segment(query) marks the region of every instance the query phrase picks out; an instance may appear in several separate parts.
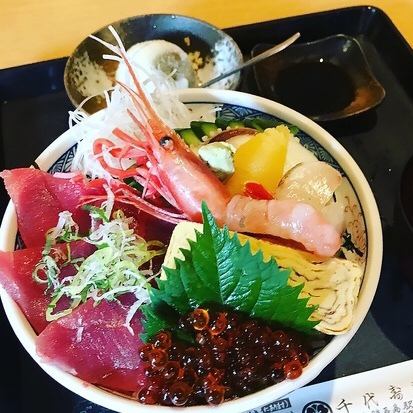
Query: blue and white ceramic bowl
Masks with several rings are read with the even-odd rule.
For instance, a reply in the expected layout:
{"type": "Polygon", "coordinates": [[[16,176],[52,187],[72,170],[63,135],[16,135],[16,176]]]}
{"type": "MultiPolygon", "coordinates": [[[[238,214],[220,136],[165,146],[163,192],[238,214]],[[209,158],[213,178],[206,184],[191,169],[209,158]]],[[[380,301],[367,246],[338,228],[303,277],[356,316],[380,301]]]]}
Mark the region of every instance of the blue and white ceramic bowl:
{"type": "MultiPolygon", "coordinates": [[[[376,290],[380,274],[382,258],[382,235],[380,219],[375,199],[363,173],[345,149],[327,132],[315,123],[304,116],[282,105],[260,97],[233,91],[194,89],[180,91],[180,99],[192,107],[195,119],[197,113],[205,113],[206,109],[218,106],[218,112],[210,111],[211,121],[216,116],[239,118],[262,116],[279,119],[297,126],[301,130],[298,134],[301,143],[316,155],[318,159],[325,161],[340,171],[344,178],[341,191],[347,202],[345,210],[346,229],[358,253],[344,247],[343,251],[348,259],[359,262],[364,268],[364,275],[351,330],[343,335],[335,336],[328,345],[313,358],[298,379],[291,381],[287,380],[250,395],[226,402],[214,408],[215,413],[237,413],[250,410],[269,403],[313,380],[345,347],[356,332],[368,312],[376,290]]],[[[33,358],[47,373],[61,384],[78,395],[112,410],[125,413],[152,413],[173,412],[178,408],[155,406],[139,405],[137,401],[92,385],[40,360],[35,349],[35,334],[19,308],[3,289],[0,293],[6,313],[13,328],[20,341],[33,358]]],[[[94,132],[79,125],[59,136],[36,160],[41,169],[53,172],[69,171],[76,148],[76,139],[80,135],[94,132]]],[[[0,231],[0,249],[5,250],[13,250],[15,246],[17,227],[14,206],[10,203],[4,216],[0,231]]],[[[201,413],[212,410],[209,406],[184,407],[184,411],[201,413]]]]}

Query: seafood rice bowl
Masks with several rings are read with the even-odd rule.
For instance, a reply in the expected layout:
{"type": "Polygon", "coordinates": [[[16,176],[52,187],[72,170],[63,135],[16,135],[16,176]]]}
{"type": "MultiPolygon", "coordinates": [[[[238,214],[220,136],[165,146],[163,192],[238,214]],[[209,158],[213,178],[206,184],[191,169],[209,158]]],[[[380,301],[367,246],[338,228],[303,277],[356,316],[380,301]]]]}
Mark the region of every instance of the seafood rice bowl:
{"type": "Polygon", "coordinates": [[[232,91],[192,89],[175,91],[165,77],[158,75],[141,85],[115,32],[116,45],[103,42],[112,54],[128,68],[130,79],[107,93],[108,108],[88,117],[79,107],[69,114],[70,128],[39,156],[35,167],[0,172],[11,199],[0,228],[0,291],[5,311],[18,338],[39,366],[66,388],[95,403],[119,412],[172,411],[180,406],[190,411],[242,412],[269,403],[314,379],[341,351],[356,332],[368,311],[378,283],[382,257],[382,238],[380,220],[373,194],[359,167],[341,145],[320,126],[289,108],[259,97],[232,91]]]}

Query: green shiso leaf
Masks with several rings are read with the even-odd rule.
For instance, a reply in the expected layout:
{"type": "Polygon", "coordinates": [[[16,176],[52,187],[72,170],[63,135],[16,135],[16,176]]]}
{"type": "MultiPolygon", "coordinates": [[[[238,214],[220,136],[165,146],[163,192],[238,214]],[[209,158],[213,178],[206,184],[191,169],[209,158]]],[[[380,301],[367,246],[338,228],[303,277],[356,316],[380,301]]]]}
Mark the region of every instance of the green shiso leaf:
{"type": "Polygon", "coordinates": [[[141,310],[144,317],[145,322],[144,324],[145,328],[143,333],[141,333],[141,337],[143,341],[147,341],[153,336],[157,333],[162,330],[169,330],[174,328],[174,324],[159,315],[152,306],[148,305],[143,305],[145,306],[141,306],[141,310]]]}
{"type": "Polygon", "coordinates": [[[184,259],[175,259],[176,269],[164,268],[166,279],[157,279],[157,288],[152,288],[150,292],[151,302],[143,307],[144,319],[143,324],[144,328],[142,338],[147,340],[162,329],[177,330],[177,323],[165,318],[165,307],[181,316],[197,307],[214,303],[223,305],[269,322],[273,322],[309,334],[317,323],[308,319],[316,308],[308,305],[308,299],[298,298],[303,286],[291,287],[288,283],[290,270],[280,268],[275,260],[264,261],[262,252],[252,253],[249,243],[242,245],[237,234],[231,235],[227,228],[219,228],[204,202],[202,206],[203,222],[203,233],[196,231],[196,241],[189,241],[189,249],[181,249],[184,259]],[[162,307],[163,311],[158,310],[162,307]]]}

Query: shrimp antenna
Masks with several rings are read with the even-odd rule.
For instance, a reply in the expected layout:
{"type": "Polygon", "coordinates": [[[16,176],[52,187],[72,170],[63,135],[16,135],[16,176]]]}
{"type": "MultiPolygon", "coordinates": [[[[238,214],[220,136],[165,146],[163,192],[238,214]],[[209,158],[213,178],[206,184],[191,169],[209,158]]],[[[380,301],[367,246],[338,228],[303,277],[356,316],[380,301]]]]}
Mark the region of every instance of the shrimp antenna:
{"type": "Polygon", "coordinates": [[[137,95],[139,96],[147,113],[147,117],[151,117],[160,121],[159,116],[152,107],[143,89],[140,84],[132,65],[127,56],[127,53],[120,37],[114,28],[111,25],[107,27],[114,37],[117,43],[117,46],[111,44],[98,37],[93,35],[89,35],[89,37],[97,41],[106,47],[114,53],[122,58],[127,67],[130,74],[132,78],[134,86],[135,86],[137,95]]]}
{"type": "Polygon", "coordinates": [[[111,33],[115,39],[117,43],[120,50],[124,53],[126,53],[126,50],[122,41],[119,35],[116,31],[114,27],[111,25],[109,25],[108,28],[111,33]]]}
{"type": "MultiPolygon", "coordinates": [[[[143,119],[151,119],[156,124],[162,123],[162,121],[157,113],[151,104],[138,79],[130,61],[122,41],[119,35],[112,25],[107,26],[117,43],[117,46],[110,43],[94,35],[90,35],[89,37],[97,41],[106,47],[115,54],[121,58],[125,64],[133,81],[136,90],[133,90],[118,82],[129,94],[135,102],[135,107],[137,107],[139,112],[143,119]]],[[[112,56],[110,60],[117,60],[117,56],[112,56]]]]}

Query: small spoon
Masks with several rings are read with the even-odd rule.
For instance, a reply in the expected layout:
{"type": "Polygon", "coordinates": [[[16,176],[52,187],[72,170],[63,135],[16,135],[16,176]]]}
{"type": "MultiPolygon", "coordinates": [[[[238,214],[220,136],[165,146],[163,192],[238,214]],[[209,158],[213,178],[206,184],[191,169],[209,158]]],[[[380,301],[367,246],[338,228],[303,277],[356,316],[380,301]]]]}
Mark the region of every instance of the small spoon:
{"type": "Polygon", "coordinates": [[[199,82],[198,87],[203,88],[207,87],[245,68],[255,64],[283,50],[296,41],[300,37],[300,33],[298,32],[292,36],[281,43],[280,43],[260,54],[256,56],[245,62],[239,66],[221,75],[206,82],[200,83],[199,82]]]}

